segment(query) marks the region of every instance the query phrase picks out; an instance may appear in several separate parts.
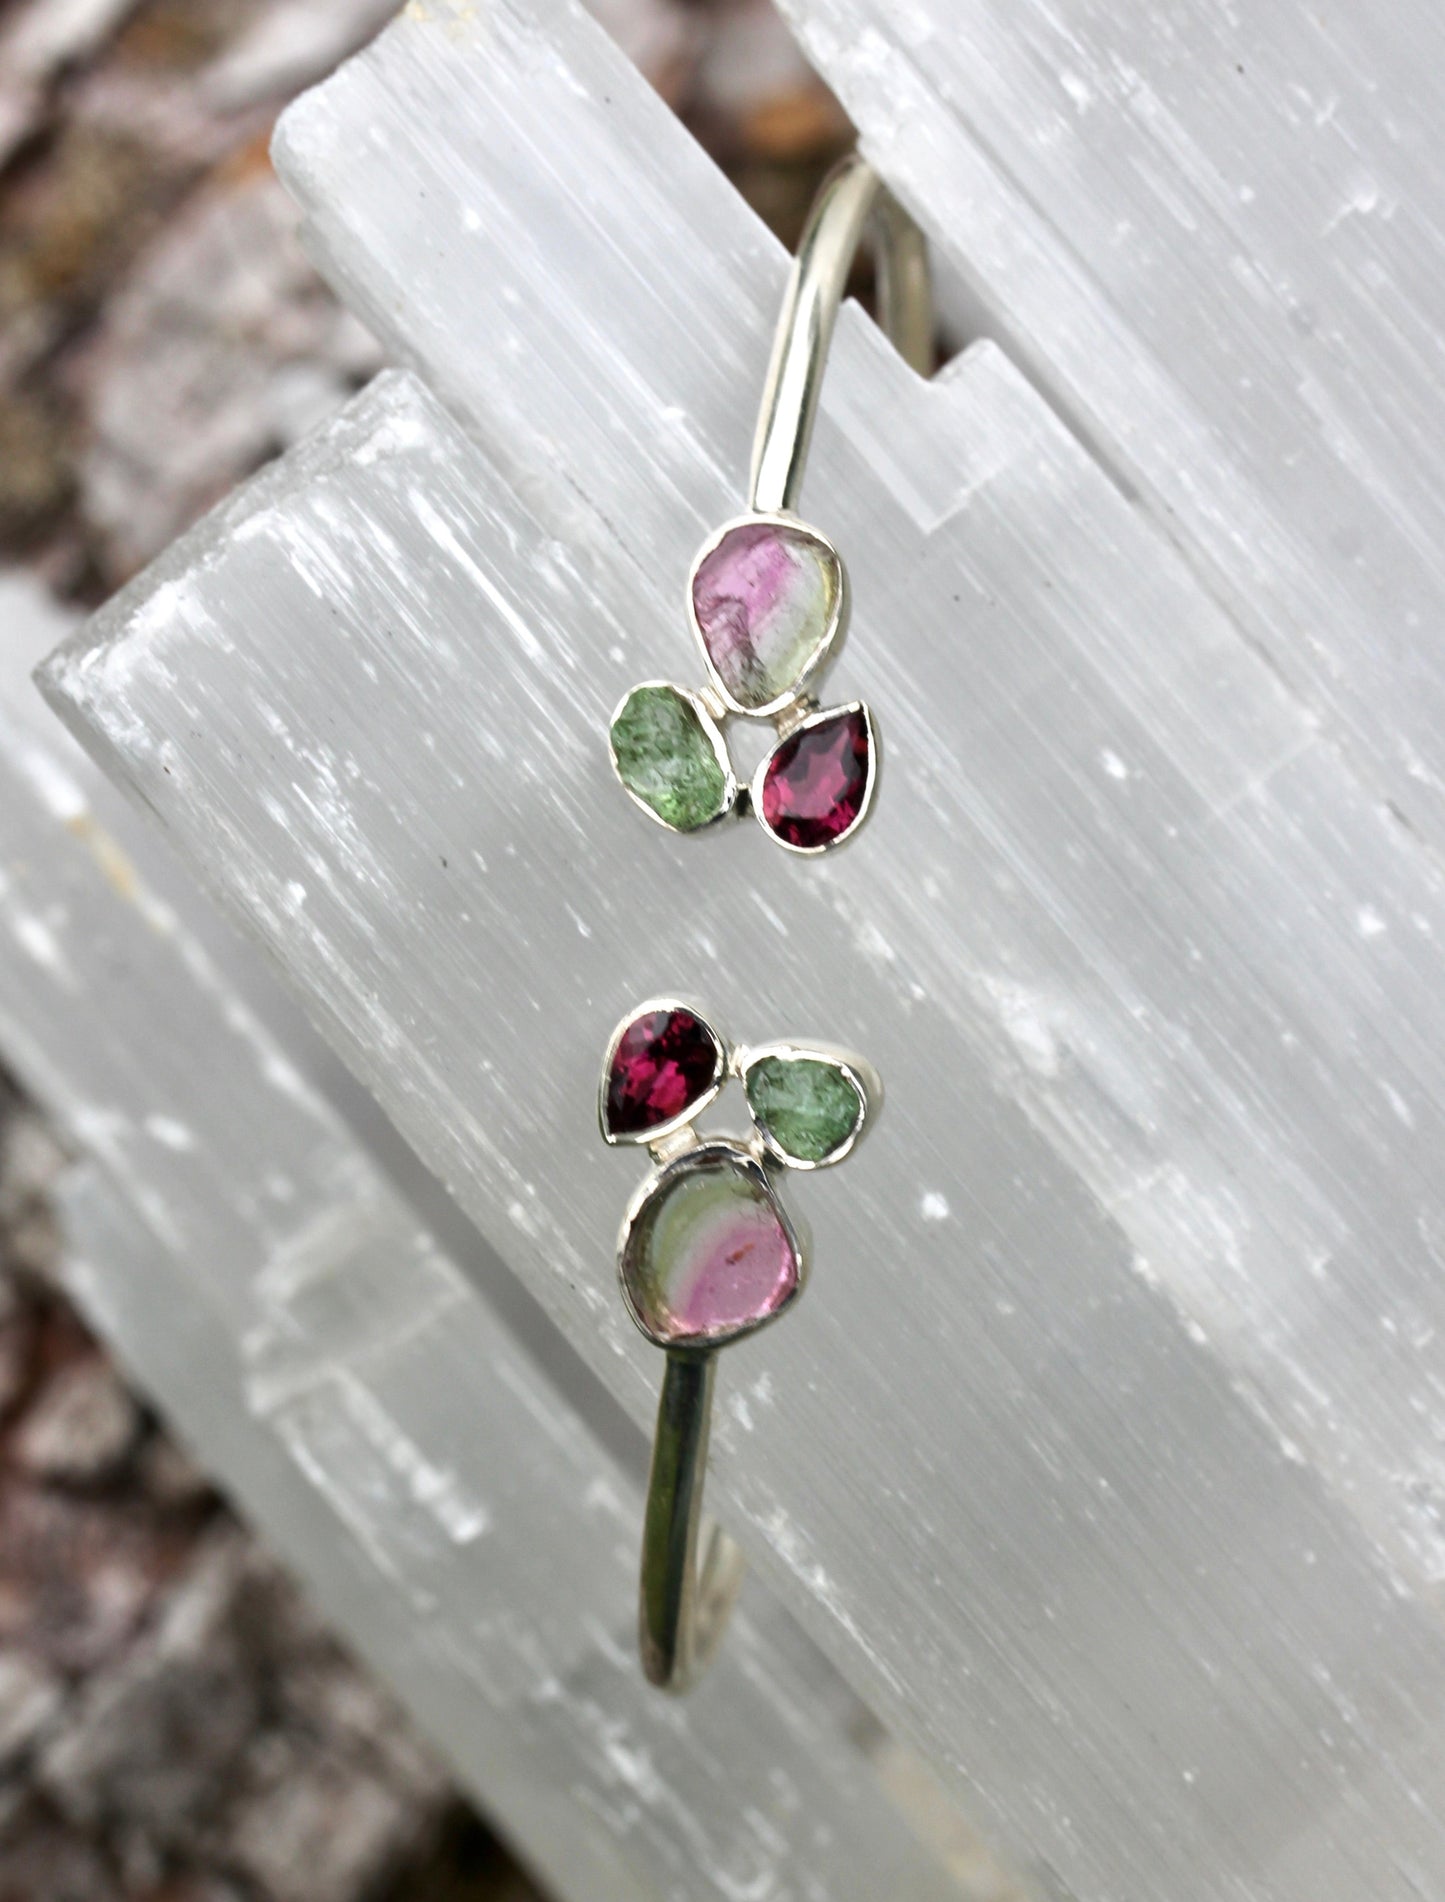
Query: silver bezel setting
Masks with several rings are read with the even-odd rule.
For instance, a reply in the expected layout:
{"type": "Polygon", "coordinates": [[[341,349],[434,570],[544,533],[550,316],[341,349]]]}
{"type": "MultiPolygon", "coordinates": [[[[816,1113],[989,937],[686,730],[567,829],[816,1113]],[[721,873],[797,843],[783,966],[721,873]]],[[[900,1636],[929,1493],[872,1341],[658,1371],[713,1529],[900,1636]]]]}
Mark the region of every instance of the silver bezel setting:
{"type": "Polygon", "coordinates": [[[818,857],[845,847],[860,831],[871,809],[880,775],[881,760],[876,726],[869,705],[861,699],[826,707],[814,708],[803,717],[781,728],[779,739],[759,764],[750,782],[748,804],[769,838],[782,849],[803,857],[818,857]],[[767,772],[781,747],[799,733],[855,712],[862,714],[868,739],[868,771],[857,816],[845,831],[818,845],[809,846],[796,844],[782,837],[768,822],[763,813],[762,796],[767,772]]]}
{"type": "Polygon", "coordinates": [[[654,822],[674,836],[689,837],[704,834],[735,814],[740,789],[719,719],[706,691],[700,692],[667,680],[651,679],[635,683],[619,700],[608,721],[608,750],[614,776],[632,802],[654,822]],[[687,828],[678,826],[666,819],[628,785],[622,774],[611,732],[631,698],[637,693],[648,689],[669,691],[691,704],[724,775],[725,802],[713,816],[698,826],[687,828]]]}
{"type": "Polygon", "coordinates": [[[617,1278],[627,1312],[643,1337],[667,1351],[712,1351],[752,1335],[771,1325],[794,1306],[806,1287],[811,1271],[811,1240],[806,1225],[785,1207],[769,1166],[748,1140],[725,1136],[703,1138],[657,1168],[643,1181],[630,1199],[619,1231],[616,1255],[617,1278]],[[772,1313],[719,1334],[664,1338],[653,1331],[639,1314],[627,1278],[628,1250],[636,1223],[652,1200],[680,1176],[712,1164],[723,1159],[764,1191],[785,1231],[799,1267],[795,1287],[772,1313]]]}
{"type": "Polygon", "coordinates": [[[669,996],[652,997],[632,1009],[614,1028],[602,1062],[597,1101],[598,1125],[605,1142],[615,1147],[644,1147],[654,1152],[680,1132],[689,1129],[697,1117],[712,1104],[732,1072],[732,1051],[704,1010],[690,1000],[669,996]],[[642,1131],[613,1131],[608,1122],[608,1091],[612,1068],[621,1041],[629,1028],[643,1016],[660,1012],[683,1012],[693,1017],[710,1035],[715,1051],[714,1075],[710,1086],[680,1113],[667,1122],[642,1131]]]}
{"type": "Polygon", "coordinates": [[[851,590],[846,566],[836,545],[828,536],[793,511],[750,511],[727,521],[706,540],[695,557],[687,577],[686,608],[689,623],[703,655],[710,685],[729,712],[743,718],[762,720],[779,717],[807,695],[840,650],[846,634],[851,612],[851,590]],[[733,531],[756,525],[783,527],[802,533],[817,543],[835,561],[839,578],[838,597],[830,624],[820,637],[806,665],[785,692],[764,705],[752,706],[737,702],[718,673],[697,618],[694,596],[695,581],[702,565],[733,531]]]}
{"type": "Polygon", "coordinates": [[[857,1149],[882,1103],[882,1081],[872,1065],[855,1053],[827,1044],[802,1045],[784,1039],[735,1049],[730,1057],[730,1073],[740,1082],[760,1148],[772,1164],[804,1173],[834,1166],[857,1149]],[[802,1061],[820,1062],[841,1071],[859,1098],[859,1114],[851,1134],[836,1150],[817,1160],[796,1157],[784,1149],[757,1116],[747,1090],[748,1072],[764,1059],[779,1059],[786,1063],[802,1061]]]}

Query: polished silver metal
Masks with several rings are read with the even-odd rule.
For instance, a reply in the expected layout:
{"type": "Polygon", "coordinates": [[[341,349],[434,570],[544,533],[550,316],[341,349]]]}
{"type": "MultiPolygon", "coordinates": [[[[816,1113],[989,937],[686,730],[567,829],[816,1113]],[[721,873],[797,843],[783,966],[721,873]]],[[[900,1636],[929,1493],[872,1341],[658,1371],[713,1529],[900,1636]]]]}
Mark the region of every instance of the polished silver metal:
{"type": "MultiPolygon", "coordinates": [[[[703,715],[705,729],[727,776],[727,801],[712,818],[686,829],[670,824],[622,778],[615,744],[609,741],[613,768],[634,801],[669,830],[706,831],[720,818],[752,809],[769,835],[786,849],[811,858],[836,849],[857,834],[871,806],[877,781],[878,740],[866,706],[869,772],[859,809],[847,826],[818,845],[799,846],[782,837],[764,819],[759,794],[774,752],[759,767],[749,788],[740,792],[727,760],[725,726],[730,717],[773,720],[781,744],[800,727],[850,709],[820,707],[815,690],[843,644],[851,605],[846,565],[831,538],[796,514],[829,349],[852,262],[862,245],[869,242],[876,260],[879,322],[910,366],[925,375],[933,365],[934,322],[928,252],[921,232],[860,155],[842,161],[823,183],[809,215],[784,294],[755,434],[749,482],[749,509],[711,534],[692,563],[686,594],[687,615],[703,653],[710,684],[699,694],[678,688],[703,715]],[[831,614],[786,685],[764,702],[748,703],[732,693],[711,652],[698,614],[696,586],[700,567],[731,535],[753,527],[775,527],[809,538],[835,566],[837,591],[831,614]]],[[[745,623],[752,609],[744,587],[737,604],[745,623]]]]}
{"type": "Polygon", "coordinates": [[[830,344],[852,263],[863,241],[871,238],[877,265],[879,322],[908,364],[923,375],[932,369],[934,331],[931,280],[926,242],[921,232],[860,154],[843,159],[823,183],[812,206],[789,279],[766,380],[752,457],[749,506],[760,514],[792,513],[799,496],[830,344]]]}
{"type": "Polygon", "coordinates": [[[668,1692],[684,1692],[702,1675],[716,1650],[741,1583],[745,1560],[735,1541],[702,1514],[716,1355],[722,1347],[771,1325],[801,1297],[811,1272],[812,1250],[807,1228],[783,1205],[776,1186],[781,1170],[826,1168],[852,1152],[882,1105],[882,1085],[875,1068],[854,1053],[823,1043],[804,1044],[781,1040],[749,1046],[730,1046],[720,1037],[706,1013],[691,1001],[666,996],[649,999],[618,1023],[607,1043],[598,1095],[599,1122],[605,1141],[646,1145],[656,1166],[630,1197],[617,1242],[616,1267],[623,1302],[638,1331],[667,1353],[645,1506],[639,1590],[639,1651],[647,1680],[668,1692]],[[660,1327],[637,1296],[636,1280],[646,1259],[637,1259],[641,1221],[686,1175],[721,1166],[745,1180],[777,1216],[797,1267],[795,1284],[765,1314],[753,1314],[703,1333],[660,1327]],[[614,1058],[628,1030],[647,1016],[684,1010],[710,1033],[719,1056],[715,1076],[681,1112],[640,1132],[616,1133],[608,1119],[608,1093],[614,1058]],[[847,1137],[816,1160],[792,1154],[754,1112],[747,1088],[748,1072],[767,1058],[826,1064],[840,1072],[858,1098],[858,1114],[847,1137]],[[694,1124],[729,1079],[740,1082],[753,1124],[749,1136],[699,1136],[694,1124]]]}
{"type": "Polygon", "coordinates": [[[742,1550],[715,1521],[704,1522],[702,1505],[717,1353],[669,1350],[659,1402],[644,1519],[639,1607],[639,1652],[648,1682],[677,1695],[689,1689],[709,1666],[725,1630],[747,1565],[742,1550]]]}

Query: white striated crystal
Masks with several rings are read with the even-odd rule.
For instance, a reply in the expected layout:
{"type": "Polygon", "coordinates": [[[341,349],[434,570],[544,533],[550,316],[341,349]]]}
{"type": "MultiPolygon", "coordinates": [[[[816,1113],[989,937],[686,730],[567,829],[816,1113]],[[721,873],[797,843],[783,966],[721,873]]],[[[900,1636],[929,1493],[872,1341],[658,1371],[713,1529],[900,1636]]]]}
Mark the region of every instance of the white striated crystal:
{"type": "MultiPolygon", "coordinates": [[[[592,1127],[596,1063],[611,1025],[642,996],[687,986],[739,1037],[820,1036],[863,1049],[884,1073],[888,1108],[846,1175],[798,1185],[818,1260],[806,1301],[726,1361],[712,1495],[827,1651],[957,1788],[972,1786],[1047,1894],[1178,1902],[1402,1902],[1445,1887],[1445,1468],[1442,956],[1445,878],[1203,584],[1200,541],[1177,553],[994,348],[972,349],[931,385],[915,380],[856,310],[843,314],[803,507],[843,550],[855,588],[854,630],[836,681],[873,705],[888,766],[869,826],[837,861],[802,867],[747,828],[690,842],[651,829],[611,781],[604,725],[632,681],[695,669],[681,591],[697,543],[736,510],[784,259],[740,201],[594,27],[562,0],[428,1],[289,117],[279,152],[319,256],[369,323],[448,400],[462,429],[407,380],[389,379],[175,552],[51,672],[57,702],[269,947],[327,1034],[606,1383],[645,1421],[659,1369],[616,1302],[610,1245],[629,1185],[592,1127]]],[[[871,128],[881,169],[909,177],[918,118],[871,128]]],[[[1154,385],[1135,382],[1137,428],[1177,433],[1154,385]]],[[[1257,512],[1242,518],[1259,564],[1284,531],[1257,512]]]]}
{"type": "Polygon", "coordinates": [[[1413,0],[1335,0],[1239,8],[1200,1],[1152,7],[1073,0],[779,0],[896,190],[926,222],[959,289],[970,332],[998,338],[1101,457],[1383,795],[1438,845],[1445,844],[1445,679],[1438,631],[1445,620],[1445,150],[1439,136],[1445,10],[1413,0]]]}
{"type": "MultiPolygon", "coordinates": [[[[450,1259],[316,1086],[311,1050],[246,948],[230,938],[23,683],[0,680],[0,1055],[45,1103],[86,1164],[61,1187],[74,1292],[224,1485],[417,1713],[511,1840],[570,1902],[782,1894],[865,1902],[896,1894],[942,1902],[959,1893],[884,1795],[855,1742],[859,1710],[757,1584],[706,1696],[678,1708],[643,1684],[633,1654],[640,1487],[506,1326],[483,1290],[496,1267],[456,1218],[461,1259],[450,1259]],[[285,1027],[285,1048],[256,1008],[285,1027]]],[[[64,628],[21,581],[0,579],[7,660],[64,628]]]]}

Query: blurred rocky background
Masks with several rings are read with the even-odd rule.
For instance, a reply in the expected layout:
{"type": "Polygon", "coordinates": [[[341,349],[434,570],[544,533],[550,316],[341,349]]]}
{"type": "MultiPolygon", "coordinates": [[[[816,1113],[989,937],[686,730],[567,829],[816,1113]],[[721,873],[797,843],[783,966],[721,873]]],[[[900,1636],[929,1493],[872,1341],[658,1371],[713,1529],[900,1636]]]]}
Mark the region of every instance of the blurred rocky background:
{"type": "MultiPolygon", "coordinates": [[[[324,288],[298,249],[291,207],[268,165],[267,142],[278,110],[376,32],[396,9],[394,0],[0,0],[0,557],[37,564],[58,593],[90,603],[102,599],[238,481],[309,428],[379,367],[375,345],[324,288]]],[[[766,0],[596,0],[595,11],[773,225],[791,240],[820,175],[851,139],[839,108],[806,70],[766,0]]]]}
{"type": "MultiPolygon", "coordinates": [[[[47,1186],[64,1161],[39,1117],[0,1080],[0,1902],[525,1902],[538,1894],[460,1797],[392,1700],[340,1647],[120,1375],[60,1292],[47,1186]]],[[[62,599],[100,602],[217,499],[318,421],[379,368],[377,347],[309,269],[266,151],[281,106],[371,37],[396,9],[395,0],[0,0],[0,562],[33,568],[62,599]]],[[[808,73],[765,0],[595,0],[594,10],[789,244],[820,177],[852,137],[838,107],[808,73]]]]}

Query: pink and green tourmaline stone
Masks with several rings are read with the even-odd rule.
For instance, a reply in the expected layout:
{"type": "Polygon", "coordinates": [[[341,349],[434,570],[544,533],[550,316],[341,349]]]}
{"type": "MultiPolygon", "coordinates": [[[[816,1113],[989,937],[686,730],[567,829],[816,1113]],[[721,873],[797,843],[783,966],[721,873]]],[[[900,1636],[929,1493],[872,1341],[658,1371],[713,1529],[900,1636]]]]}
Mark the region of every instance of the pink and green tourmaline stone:
{"type": "Polygon", "coordinates": [[[697,628],[717,681],[736,708],[753,713],[784,700],[798,687],[837,628],[843,587],[840,560],[827,543],[803,525],[764,521],[744,523],[727,531],[699,563],[692,581],[692,603],[697,628]]]}
{"type": "Polygon", "coordinates": [[[716,1346],[754,1329],[780,1312],[799,1290],[803,1265],[798,1240],[759,1163],[731,1144],[716,1141],[687,1154],[665,1169],[632,1219],[621,1250],[621,1274],[634,1316],[651,1339],[663,1346],[716,1346]]]}

